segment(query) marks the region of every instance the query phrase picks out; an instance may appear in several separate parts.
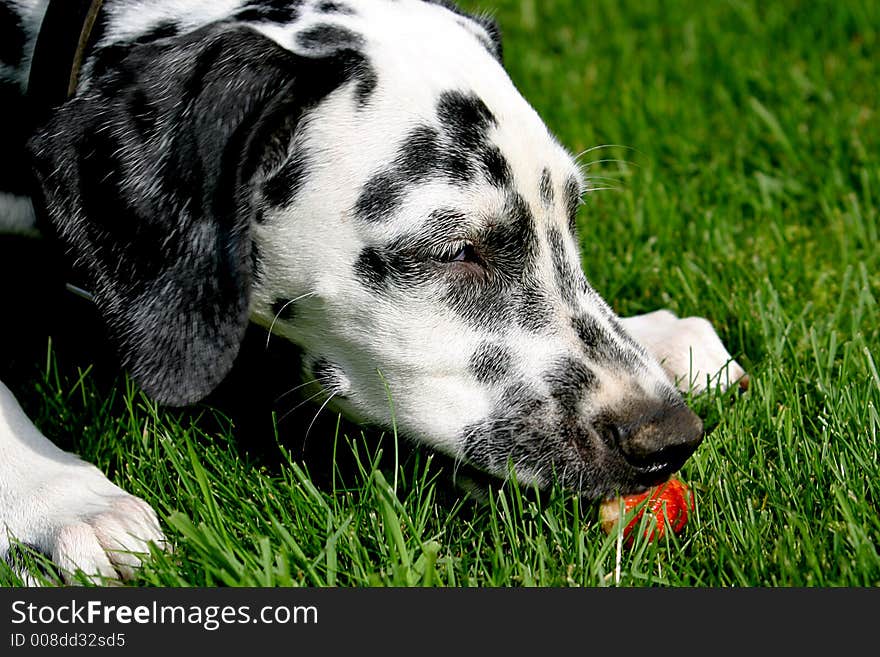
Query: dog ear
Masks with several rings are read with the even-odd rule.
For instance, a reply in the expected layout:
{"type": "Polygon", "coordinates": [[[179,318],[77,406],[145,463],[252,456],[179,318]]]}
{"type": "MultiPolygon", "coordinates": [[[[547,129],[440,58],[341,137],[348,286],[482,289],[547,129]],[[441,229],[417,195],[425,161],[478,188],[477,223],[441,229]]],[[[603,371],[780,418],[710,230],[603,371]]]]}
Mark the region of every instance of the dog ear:
{"type": "Polygon", "coordinates": [[[186,35],[96,57],[87,89],[59,108],[29,144],[41,193],[42,213],[70,253],[76,270],[86,278],[124,365],[144,391],[163,404],[182,405],[202,399],[223,379],[235,360],[248,320],[252,271],[251,225],[256,211],[249,183],[265,162],[284,158],[298,116],[340,82],[341,59],[308,62],[248,27],[220,23],[186,35]]]}

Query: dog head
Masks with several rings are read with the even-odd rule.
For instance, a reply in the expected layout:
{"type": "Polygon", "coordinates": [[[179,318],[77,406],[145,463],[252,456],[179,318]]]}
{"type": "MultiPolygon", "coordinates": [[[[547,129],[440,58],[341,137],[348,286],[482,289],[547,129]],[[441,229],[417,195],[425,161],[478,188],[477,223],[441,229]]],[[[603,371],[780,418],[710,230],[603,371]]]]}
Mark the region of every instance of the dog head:
{"type": "Polygon", "coordinates": [[[580,266],[574,218],[586,184],[573,158],[559,145],[504,72],[497,30],[442,3],[413,1],[318,3],[285,21],[241,11],[236,17],[95,60],[84,90],[64,107],[32,143],[48,215],[92,280],[95,296],[128,367],[145,390],[163,402],[187,403],[206,395],[229,370],[249,318],[298,344],[305,351],[306,376],[325,392],[324,401],[361,421],[398,428],[406,435],[494,474],[543,485],[555,479],[593,498],[662,481],[685,461],[701,439],[702,428],[658,365],[621,327],[611,309],[590,286],[580,266]]]}

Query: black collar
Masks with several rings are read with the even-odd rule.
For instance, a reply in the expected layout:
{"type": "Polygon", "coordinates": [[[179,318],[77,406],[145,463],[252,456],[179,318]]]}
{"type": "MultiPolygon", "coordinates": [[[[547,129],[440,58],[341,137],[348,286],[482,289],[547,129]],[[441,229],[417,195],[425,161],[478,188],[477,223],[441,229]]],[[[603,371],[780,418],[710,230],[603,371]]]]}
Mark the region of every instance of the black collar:
{"type": "Polygon", "coordinates": [[[104,0],[50,0],[37,38],[29,75],[27,94],[31,101],[31,111],[37,112],[41,121],[49,110],[61,104],[74,94],[85,55],[95,36],[93,31],[104,0]]]}
{"type": "MultiPolygon", "coordinates": [[[[104,0],[50,0],[37,37],[28,80],[27,94],[30,118],[35,126],[43,124],[50,117],[50,112],[74,95],[82,64],[91,45],[98,40],[102,27],[99,15],[104,0]]],[[[77,295],[92,300],[92,295],[78,287],[67,283],[67,289],[77,295]]],[[[41,208],[43,202],[37,202],[41,195],[33,194],[34,205],[39,221],[46,223],[44,219],[39,219],[44,213],[41,208]]]]}

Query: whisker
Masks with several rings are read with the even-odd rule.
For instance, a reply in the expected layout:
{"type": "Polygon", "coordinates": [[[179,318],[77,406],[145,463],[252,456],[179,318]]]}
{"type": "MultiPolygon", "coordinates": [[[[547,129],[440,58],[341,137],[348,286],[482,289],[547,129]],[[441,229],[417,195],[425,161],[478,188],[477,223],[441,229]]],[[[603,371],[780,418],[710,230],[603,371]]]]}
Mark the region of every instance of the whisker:
{"type": "Polygon", "coordinates": [[[453,485],[457,485],[457,474],[460,466],[464,464],[464,458],[463,454],[459,455],[458,454],[453,458],[453,462],[452,481],[453,485]]]}
{"type": "Polygon", "coordinates": [[[592,166],[600,164],[616,163],[617,164],[624,164],[638,168],[641,166],[633,161],[616,158],[605,158],[586,162],[578,162],[578,166],[583,170],[585,170],[592,166]]]}
{"type": "Polygon", "coordinates": [[[326,408],[329,403],[337,394],[335,391],[329,395],[329,396],[323,403],[315,414],[311,422],[308,427],[303,439],[303,443],[302,448],[304,452],[306,443],[311,429],[321,412],[326,408]]]}
{"type": "Polygon", "coordinates": [[[560,477],[557,478],[557,482],[564,486],[565,484],[567,474],[570,463],[565,463],[560,477]]]}
{"type": "Polygon", "coordinates": [[[292,408],[287,411],[280,417],[278,421],[279,423],[284,420],[292,414],[299,408],[317,398],[323,394],[328,394],[327,390],[321,389],[319,391],[312,395],[304,399],[299,403],[292,408]]]}
{"type": "MultiPolygon", "coordinates": [[[[620,178],[612,176],[587,176],[586,182],[589,186],[590,183],[597,182],[608,184],[611,184],[620,182],[620,178]]],[[[588,186],[587,191],[592,188],[588,186]]]]}
{"type": "Polygon", "coordinates": [[[552,462],[542,465],[537,470],[534,476],[533,485],[540,487],[543,485],[550,485],[554,480],[556,476],[556,471],[552,462]]]}
{"type": "Polygon", "coordinates": [[[282,393],[274,400],[276,403],[280,401],[284,398],[291,394],[308,386],[316,383],[317,382],[313,379],[297,385],[282,393]]]}
{"type": "Polygon", "coordinates": [[[632,151],[637,153],[641,152],[639,150],[631,146],[619,144],[600,144],[587,149],[575,155],[575,160],[579,159],[585,155],[597,150],[605,148],[620,148],[632,151]]]}
{"type": "Polygon", "coordinates": [[[317,292],[311,291],[288,301],[276,312],[270,325],[268,331],[266,343],[266,348],[268,348],[269,342],[275,325],[281,313],[289,306],[299,301],[309,297],[314,296],[317,292]]]}

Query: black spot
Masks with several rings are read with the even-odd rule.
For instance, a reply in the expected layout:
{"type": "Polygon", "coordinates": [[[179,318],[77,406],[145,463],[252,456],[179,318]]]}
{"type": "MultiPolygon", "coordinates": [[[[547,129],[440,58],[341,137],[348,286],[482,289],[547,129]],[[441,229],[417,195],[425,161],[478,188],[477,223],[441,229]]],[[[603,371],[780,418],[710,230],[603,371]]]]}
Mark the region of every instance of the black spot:
{"type": "Polygon", "coordinates": [[[531,332],[539,332],[545,330],[551,326],[553,318],[553,307],[548,297],[541,287],[538,281],[530,278],[524,281],[517,307],[517,320],[520,327],[531,332]]]}
{"type": "Polygon", "coordinates": [[[476,167],[471,153],[455,148],[450,148],[437,162],[438,170],[444,172],[453,184],[465,184],[469,182],[475,174],[476,167]]]}
{"type": "Polygon", "coordinates": [[[400,176],[410,183],[415,183],[427,178],[432,171],[440,164],[444,156],[439,133],[435,128],[428,126],[418,126],[407,137],[401,146],[395,164],[400,176]]]}
{"type": "Polygon", "coordinates": [[[273,301],[272,308],[273,316],[275,319],[290,323],[294,321],[296,313],[295,310],[295,301],[287,298],[280,298],[273,301]]]}
{"type": "Polygon", "coordinates": [[[362,281],[365,285],[375,291],[380,292],[384,290],[386,286],[386,282],[389,274],[388,265],[378,249],[371,247],[367,247],[362,250],[354,265],[354,270],[356,274],[362,281]]]}
{"type": "Polygon", "coordinates": [[[26,36],[18,14],[7,3],[0,3],[0,62],[14,68],[19,66],[23,58],[26,36]]]}
{"type": "Polygon", "coordinates": [[[489,140],[489,130],[497,124],[496,118],[481,99],[473,94],[467,94],[457,91],[447,91],[440,95],[437,106],[437,116],[444,133],[442,157],[438,161],[438,168],[445,172],[455,182],[468,183],[478,170],[482,170],[491,184],[501,187],[511,187],[513,175],[509,164],[497,146],[489,140]]]}
{"type": "MultiPolygon", "coordinates": [[[[459,92],[445,92],[438,102],[437,115],[443,132],[429,125],[419,125],[409,133],[400,146],[393,162],[386,168],[376,173],[365,185],[354,208],[356,214],[365,221],[383,221],[399,208],[405,194],[418,185],[442,178],[458,185],[468,183],[481,169],[492,184],[510,187],[512,182],[510,166],[497,147],[488,141],[487,130],[496,121],[485,104],[473,95],[466,95],[459,92]]],[[[377,81],[365,72],[357,94],[371,92],[377,81]]]]}
{"type": "Polygon", "coordinates": [[[344,27],[328,24],[319,24],[297,34],[297,44],[304,49],[325,52],[331,52],[341,50],[357,50],[363,47],[363,40],[361,36],[344,27]]]}
{"type": "Polygon", "coordinates": [[[549,168],[545,168],[542,173],[539,190],[542,204],[546,207],[551,207],[554,202],[554,192],[551,174],[549,168]]]}
{"type": "Polygon", "coordinates": [[[503,391],[501,398],[501,406],[510,410],[514,411],[515,414],[528,414],[536,412],[546,406],[546,402],[536,390],[524,382],[519,381],[510,384],[503,391]]]}
{"type": "Polygon", "coordinates": [[[310,367],[311,373],[315,379],[325,390],[336,393],[336,397],[341,397],[346,381],[345,375],[341,367],[323,358],[319,358],[310,367]]]}
{"type": "Polygon", "coordinates": [[[322,0],[315,8],[318,13],[334,13],[339,14],[352,15],[356,13],[350,6],[331,0],[322,0]]]}
{"type": "Polygon", "coordinates": [[[588,354],[594,354],[596,349],[602,340],[608,337],[603,338],[603,332],[596,320],[588,315],[582,315],[572,318],[572,325],[585,348],[588,354]]]}
{"type": "Polygon", "coordinates": [[[484,341],[470,357],[469,368],[479,383],[494,384],[504,379],[510,373],[512,362],[512,357],[509,350],[497,344],[484,341]]]}
{"type": "Polygon", "coordinates": [[[596,375],[580,360],[572,358],[562,358],[545,376],[545,380],[550,388],[550,395],[559,405],[564,415],[569,416],[578,416],[578,408],[580,403],[590,391],[596,387],[597,381],[596,375]]]}
{"type": "Polygon", "coordinates": [[[448,91],[441,94],[437,104],[437,114],[445,131],[451,136],[453,145],[467,151],[474,151],[481,147],[487,140],[487,132],[490,127],[497,124],[495,117],[484,103],[474,94],[467,95],[457,91],[448,91]]]}
{"type": "Polygon", "coordinates": [[[514,284],[519,284],[534,268],[537,256],[538,243],[534,217],[523,197],[518,192],[509,192],[500,220],[490,225],[480,240],[501,274],[514,284]]]}
{"type": "Polygon", "coordinates": [[[278,171],[263,183],[262,190],[265,199],[271,206],[282,207],[289,206],[294,200],[301,189],[307,176],[307,158],[303,152],[294,152],[278,171]]]}
{"type": "Polygon", "coordinates": [[[398,208],[402,201],[407,181],[397,176],[395,172],[382,172],[369,180],[364,186],[355,205],[355,211],[360,218],[369,222],[379,222],[384,220],[398,208]]]}
{"type": "Polygon", "coordinates": [[[399,207],[408,188],[428,178],[431,171],[442,156],[440,148],[438,131],[428,126],[420,126],[413,130],[401,146],[397,156],[391,167],[376,174],[365,184],[355,204],[355,211],[361,219],[370,222],[384,221],[399,207]]]}
{"type": "Polygon", "coordinates": [[[644,348],[636,341],[633,338],[623,327],[610,309],[608,311],[608,320],[615,334],[640,354],[644,353],[644,348]]]}
{"type": "Polygon", "coordinates": [[[362,108],[367,105],[373,93],[378,85],[378,78],[373,68],[365,64],[358,74],[359,79],[355,91],[355,97],[358,103],[358,107],[362,108]]]}
{"type": "Polygon", "coordinates": [[[571,307],[576,307],[578,286],[574,268],[569,262],[566,256],[563,236],[554,226],[548,230],[548,239],[556,284],[562,298],[571,307]]]}
{"type": "Polygon", "coordinates": [[[513,176],[511,168],[507,160],[496,145],[492,144],[485,147],[482,151],[480,156],[484,172],[485,172],[490,183],[500,188],[512,187],[513,183],[513,176]]]}
{"type": "Polygon", "coordinates": [[[640,355],[644,355],[644,348],[629,335],[625,330],[618,320],[618,318],[613,311],[591,286],[583,272],[578,272],[578,286],[581,291],[586,297],[590,298],[597,307],[600,314],[610,325],[613,333],[619,337],[624,342],[635,350],[640,355]]]}
{"type": "Polygon", "coordinates": [[[606,330],[602,328],[594,318],[588,315],[578,315],[572,319],[572,326],[576,332],[583,346],[585,355],[593,361],[625,368],[629,370],[633,368],[637,359],[636,352],[626,350],[619,345],[606,330]]]}
{"type": "Polygon", "coordinates": [[[430,281],[430,263],[421,261],[404,251],[391,248],[364,247],[354,265],[354,272],[368,288],[378,293],[386,293],[392,288],[414,288],[430,281]]]}
{"type": "Polygon", "coordinates": [[[251,0],[234,15],[234,19],[251,22],[264,22],[291,23],[299,17],[299,10],[303,4],[303,0],[251,0]]]}
{"type": "Polygon", "coordinates": [[[177,36],[180,32],[179,26],[172,22],[168,21],[164,21],[157,24],[135,40],[133,43],[138,44],[143,44],[150,43],[157,40],[165,38],[169,38],[177,36]]]}
{"type": "Polygon", "coordinates": [[[576,234],[576,219],[577,213],[581,200],[581,188],[577,179],[573,175],[566,180],[564,190],[565,204],[569,228],[572,234],[576,234]]]}

